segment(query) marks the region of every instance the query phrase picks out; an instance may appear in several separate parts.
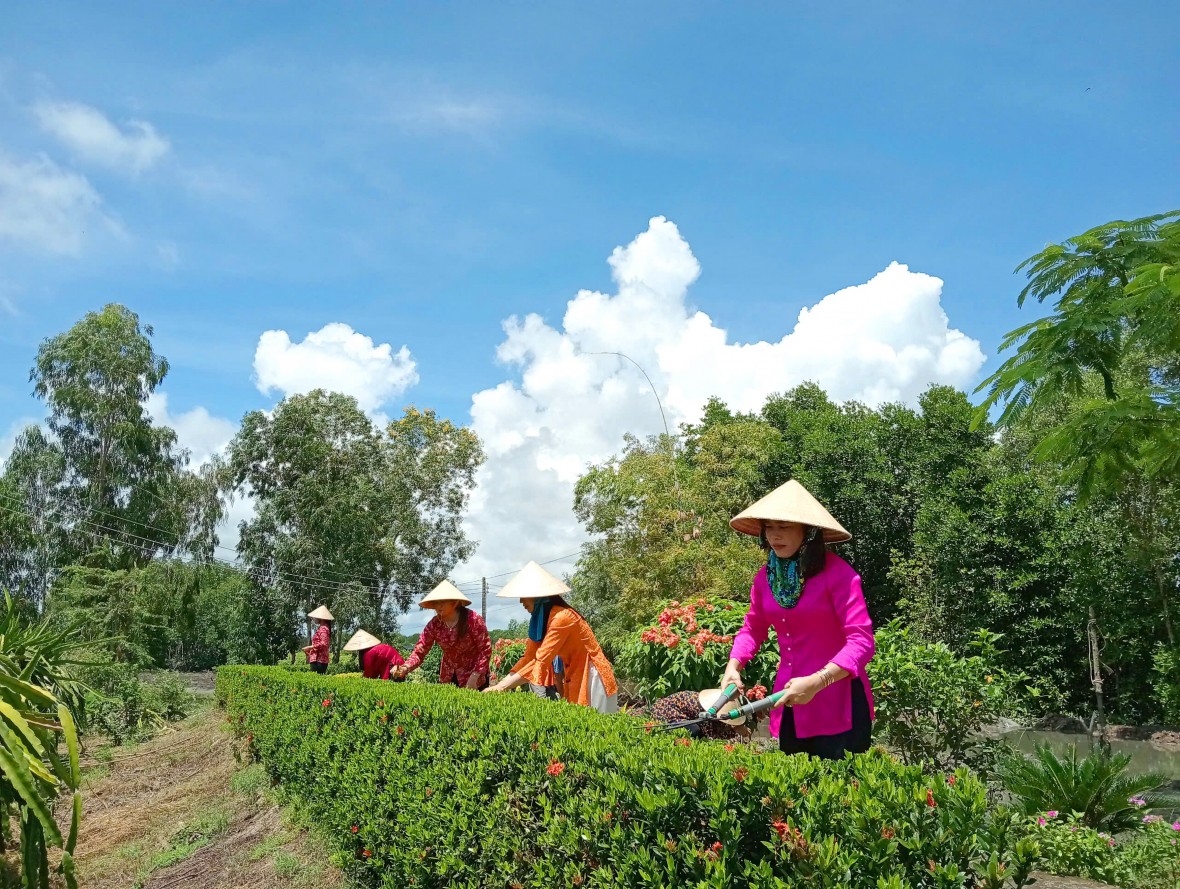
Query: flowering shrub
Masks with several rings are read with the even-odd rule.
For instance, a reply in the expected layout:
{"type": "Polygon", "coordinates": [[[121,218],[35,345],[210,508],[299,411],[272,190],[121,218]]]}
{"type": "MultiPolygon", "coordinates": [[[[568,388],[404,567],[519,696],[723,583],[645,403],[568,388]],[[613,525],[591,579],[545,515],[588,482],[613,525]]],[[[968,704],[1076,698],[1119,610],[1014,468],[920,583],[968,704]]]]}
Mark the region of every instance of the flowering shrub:
{"type": "Polygon", "coordinates": [[[1116,841],[1108,834],[1087,826],[1074,815],[1062,817],[1052,811],[1029,819],[1028,835],[1038,843],[1042,857],[1041,867],[1050,873],[1065,876],[1077,876],[1109,883],[1118,883],[1119,871],[1116,859],[1116,841]]]}
{"type": "Polygon", "coordinates": [[[1144,831],[1127,841],[1120,841],[1116,847],[1116,852],[1119,875],[1119,885],[1136,889],[1175,889],[1180,883],[1180,822],[1170,822],[1153,814],[1144,817],[1144,831]]]}
{"type": "Polygon", "coordinates": [[[251,748],[269,771],[342,848],[349,867],[363,884],[390,887],[615,887],[620,886],[779,889],[785,885],[886,887],[1021,886],[1035,863],[1035,843],[1016,838],[1018,823],[1006,809],[990,809],[985,786],[964,769],[952,782],[937,781],[877,750],[849,762],[833,763],[708,744],[679,745],[673,736],[645,733],[640,721],[598,714],[589,708],[550,705],[530,695],[482,695],[447,687],[384,683],[236,665],[218,670],[218,693],[237,732],[254,736],[251,748]]]}
{"type": "MultiPolygon", "coordinates": [[[[735,634],[740,629],[749,606],[721,600],[708,600],[701,598],[687,603],[669,602],[659,615],[654,625],[633,633],[623,646],[616,667],[622,677],[635,683],[642,697],[653,700],[678,691],[703,689],[716,686],[727,663],[735,634]]],[[[758,655],[742,674],[747,687],[772,685],[778,667],[778,648],[772,631],[771,637],[758,655]]]]}
{"type": "Polygon", "coordinates": [[[490,666],[490,682],[494,683],[507,674],[523,655],[528,641],[527,639],[498,639],[493,644],[490,666]]]}
{"type": "Polygon", "coordinates": [[[1042,855],[1041,867],[1049,873],[1087,878],[1134,889],[1174,889],[1180,882],[1180,821],[1171,822],[1157,815],[1143,816],[1137,829],[1114,836],[1088,826],[1075,814],[1064,816],[1052,810],[1028,820],[1025,836],[1037,843],[1042,855]]]}

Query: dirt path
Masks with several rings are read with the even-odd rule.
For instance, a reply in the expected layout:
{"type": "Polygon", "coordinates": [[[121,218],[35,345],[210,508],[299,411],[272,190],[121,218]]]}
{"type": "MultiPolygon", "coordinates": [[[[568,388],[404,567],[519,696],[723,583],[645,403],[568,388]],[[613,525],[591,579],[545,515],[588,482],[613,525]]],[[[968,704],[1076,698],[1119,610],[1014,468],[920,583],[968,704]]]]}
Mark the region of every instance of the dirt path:
{"type": "Polygon", "coordinates": [[[84,814],[77,853],[80,884],[88,889],[315,889],[342,889],[348,885],[343,875],[329,864],[327,851],[270,798],[268,781],[260,766],[243,767],[235,760],[233,742],[221,712],[210,706],[163,736],[132,749],[95,747],[82,760],[88,773],[84,796],[84,814]]]}

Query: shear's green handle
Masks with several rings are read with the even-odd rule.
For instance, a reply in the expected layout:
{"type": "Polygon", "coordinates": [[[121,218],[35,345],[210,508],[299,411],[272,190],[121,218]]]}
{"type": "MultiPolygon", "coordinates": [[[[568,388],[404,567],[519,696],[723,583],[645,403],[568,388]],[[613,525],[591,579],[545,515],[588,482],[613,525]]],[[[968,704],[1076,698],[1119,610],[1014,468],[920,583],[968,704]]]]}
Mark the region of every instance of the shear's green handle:
{"type": "Polygon", "coordinates": [[[719,695],[703,714],[709,717],[715,717],[720,709],[732,700],[732,699],[738,692],[738,688],[736,684],[732,683],[720,691],[719,695]]]}
{"type": "Polygon", "coordinates": [[[744,716],[748,716],[771,709],[785,697],[786,689],[774,693],[758,701],[748,703],[738,708],[733,709],[721,716],[722,719],[738,719],[744,716]]]}

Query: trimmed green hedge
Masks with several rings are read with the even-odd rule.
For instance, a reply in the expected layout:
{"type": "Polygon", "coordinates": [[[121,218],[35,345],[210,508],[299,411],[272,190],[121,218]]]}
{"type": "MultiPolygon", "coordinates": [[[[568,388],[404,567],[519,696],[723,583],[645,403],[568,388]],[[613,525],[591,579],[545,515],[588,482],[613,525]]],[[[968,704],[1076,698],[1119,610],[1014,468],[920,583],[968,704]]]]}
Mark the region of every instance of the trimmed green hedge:
{"type": "Polygon", "coordinates": [[[879,751],[839,765],[647,732],[642,721],[524,695],[480,695],[444,686],[418,686],[236,665],[218,670],[218,695],[237,730],[269,771],[344,848],[362,882],[389,887],[686,887],[861,886],[865,887],[1021,885],[1036,856],[1034,843],[1017,844],[1014,818],[1004,810],[989,810],[984,784],[965,771],[933,779],[879,751]]]}

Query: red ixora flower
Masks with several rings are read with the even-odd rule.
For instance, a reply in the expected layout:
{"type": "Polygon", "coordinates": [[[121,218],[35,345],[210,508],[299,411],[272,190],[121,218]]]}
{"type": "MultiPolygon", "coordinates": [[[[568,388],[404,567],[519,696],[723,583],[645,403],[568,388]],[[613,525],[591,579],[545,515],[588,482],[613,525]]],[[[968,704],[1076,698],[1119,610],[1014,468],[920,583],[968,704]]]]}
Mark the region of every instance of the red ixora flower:
{"type": "Polygon", "coordinates": [[[325,699],[321,702],[323,707],[327,707],[331,705],[331,700],[329,699],[325,699]]]}
{"type": "Polygon", "coordinates": [[[731,753],[736,749],[734,744],[725,744],[724,748],[726,752],[731,753]]]}
{"type": "Polygon", "coordinates": [[[396,733],[400,736],[404,734],[404,728],[401,726],[397,726],[396,729],[396,733]]]}
{"type": "Polygon", "coordinates": [[[355,834],[359,832],[359,827],[356,825],[352,825],[350,829],[353,834],[355,834]]]}
{"type": "Polygon", "coordinates": [[[931,808],[936,807],[936,804],[933,793],[931,789],[927,789],[926,800],[927,806],[931,808]]]}
{"type": "Polygon", "coordinates": [[[680,746],[689,747],[691,744],[691,738],[680,738],[676,740],[676,744],[680,746]]]}
{"type": "Polygon", "coordinates": [[[416,708],[412,710],[412,715],[416,718],[420,716],[420,710],[416,708]]]}
{"type": "Polygon", "coordinates": [[[547,769],[547,774],[554,777],[561,775],[565,769],[565,764],[555,760],[550,763],[547,769]]]}
{"type": "Polygon", "coordinates": [[[713,852],[719,852],[723,849],[723,845],[720,841],[716,841],[711,847],[713,852]]]}
{"type": "Polygon", "coordinates": [[[372,853],[370,849],[364,849],[362,855],[367,858],[371,857],[372,853]]]}
{"type": "Polygon", "coordinates": [[[947,785],[954,786],[956,782],[956,776],[953,774],[947,776],[947,785]]]}
{"type": "Polygon", "coordinates": [[[749,774],[749,770],[744,767],[740,767],[734,771],[733,776],[736,781],[740,783],[745,781],[749,774]]]}

